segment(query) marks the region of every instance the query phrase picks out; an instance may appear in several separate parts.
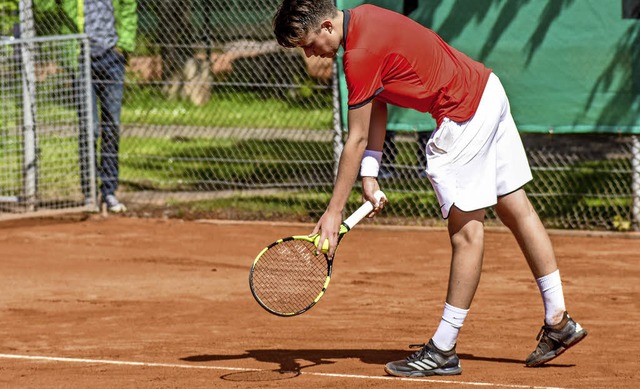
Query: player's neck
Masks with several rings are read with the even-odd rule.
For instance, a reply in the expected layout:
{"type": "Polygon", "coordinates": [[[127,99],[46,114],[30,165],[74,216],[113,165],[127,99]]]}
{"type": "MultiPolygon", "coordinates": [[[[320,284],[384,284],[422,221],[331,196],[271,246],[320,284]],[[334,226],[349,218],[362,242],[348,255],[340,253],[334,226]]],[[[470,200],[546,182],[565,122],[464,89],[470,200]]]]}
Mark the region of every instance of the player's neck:
{"type": "Polygon", "coordinates": [[[333,21],[333,25],[335,29],[339,39],[340,45],[343,46],[344,44],[344,11],[339,11],[336,17],[333,21]]]}

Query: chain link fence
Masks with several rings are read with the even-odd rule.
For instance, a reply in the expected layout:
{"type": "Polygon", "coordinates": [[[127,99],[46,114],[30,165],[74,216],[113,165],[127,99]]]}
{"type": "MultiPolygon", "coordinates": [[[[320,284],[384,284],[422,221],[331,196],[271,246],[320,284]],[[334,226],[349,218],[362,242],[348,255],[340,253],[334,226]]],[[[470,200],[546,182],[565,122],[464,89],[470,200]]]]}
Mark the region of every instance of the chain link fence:
{"type": "MultiPolygon", "coordinates": [[[[92,131],[89,126],[80,126],[81,121],[88,123],[91,111],[88,68],[79,62],[78,53],[87,52],[88,42],[86,36],[70,35],[66,36],[20,39],[3,39],[0,43],[0,176],[0,218],[7,218],[12,216],[49,214],[58,211],[67,212],[73,210],[87,211],[96,208],[95,195],[85,198],[80,187],[79,172],[79,131],[92,131]]],[[[95,171],[91,167],[87,174],[95,176],[95,171]]],[[[95,194],[95,184],[88,191],[95,194]]]]}
{"type": "MultiPolygon", "coordinates": [[[[189,218],[205,217],[312,221],[321,215],[330,197],[336,164],[345,135],[335,115],[338,89],[333,78],[335,65],[329,60],[306,58],[300,50],[286,50],[277,46],[271,32],[271,19],[279,0],[137,0],[136,48],[128,57],[121,121],[119,198],[127,204],[131,213],[189,218]]],[[[635,137],[619,135],[556,135],[522,134],[535,178],[526,188],[546,225],[554,228],[628,230],[638,228],[638,146],[635,137]]],[[[399,132],[393,141],[395,159],[384,162],[389,173],[380,180],[391,201],[378,223],[433,225],[443,224],[434,192],[424,175],[417,133],[399,132]]],[[[55,7],[42,10],[34,0],[35,31],[39,35],[57,35],[66,21],[63,10],[55,7]]],[[[23,151],[6,152],[12,140],[0,139],[0,163],[4,172],[12,162],[6,158],[21,159],[23,151]]],[[[50,98],[46,103],[38,101],[36,121],[46,112],[39,104],[60,105],[59,112],[70,110],[63,102],[50,98]]],[[[79,188],[78,170],[61,173],[70,188],[79,188]]],[[[38,167],[48,164],[61,165],[54,157],[38,154],[38,167]]],[[[348,206],[354,210],[361,198],[356,188],[348,206]]],[[[3,74],[3,82],[20,83],[20,76],[3,74]]],[[[19,125],[8,126],[3,120],[1,136],[11,127],[18,138],[19,125]]],[[[53,56],[46,62],[60,70],[65,67],[53,56]]],[[[68,164],[77,164],[77,153],[68,153],[68,164]]],[[[49,95],[64,94],[61,82],[57,86],[49,95]]],[[[497,222],[494,213],[488,212],[488,223],[497,222]]],[[[16,18],[18,10],[0,10],[16,18]]],[[[44,196],[39,189],[35,197],[44,196]]]]}
{"type": "MultiPolygon", "coordinates": [[[[525,186],[531,200],[547,227],[566,229],[591,229],[630,230],[638,216],[638,191],[632,187],[638,183],[638,137],[623,135],[581,134],[579,135],[521,134],[532,170],[534,179],[525,186]]],[[[433,218],[439,213],[439,206],[428,181],[424,176],[422,149],[420,140],[424,133],[397,133],[392,144],[386,142],[380,182],[388,192],[396,194],[396,198],[407,199],[406,208],[416,207],[414,223],[420,223],[422,218],[433,218]],[[396,158],[389,158],[389,153],[396,158]]],[[[494,221],[497,217],[490,210],[489,218],[494,221]]]]}

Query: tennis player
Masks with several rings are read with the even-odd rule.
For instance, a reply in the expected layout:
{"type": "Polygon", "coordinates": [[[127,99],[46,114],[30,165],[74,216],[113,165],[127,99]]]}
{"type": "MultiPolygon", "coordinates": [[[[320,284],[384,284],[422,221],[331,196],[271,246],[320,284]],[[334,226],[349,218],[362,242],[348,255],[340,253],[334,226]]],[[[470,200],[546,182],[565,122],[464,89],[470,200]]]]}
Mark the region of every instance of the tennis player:
{"type": "Polygon", "coordinates": [[[559,271],[551,242],[523,187],[532,177],[522,142],[511,114],[508,99],[498,77],[488,68],[450,46],[431,30],[400,14],[371,5],[363,5],[339,12],[331,0],[284,0],[273,19],[274,32],[280,45],[291,48],[300,46],[308,57],[334,58],[340,47],[344,48],[344,69],[348,90],[348,135],[341,157],[331,200],[312,233],[320,233],[320,242],[329,239],[329,256],[334,254],[343,209],[359,173],[362,178],[363,197],[375,204],[375,213],[383,208],[386,200],[377,201],[372,194],[379,189],[377,178],[386,129],[387,103],[430,113],[437,122],[437,128],[427,143],[427,174],[438,198],[443,218],[447,219],[452,252],[449,284],[442,318],[432,338],[417,351],[404,360],[390,362],[384,367],[388,374],[400,376],[456,375],[462,371],[456,351],[457,338],[466,318],[480,279],[483,257],[485,208],[493,206],[501,220],[513,233],[537,282],[544,303],[545,316],[537,347],[525,360],[526,366],[538,366],[553,359],[585,337],[588,333],[567,314],[559,271]]]}

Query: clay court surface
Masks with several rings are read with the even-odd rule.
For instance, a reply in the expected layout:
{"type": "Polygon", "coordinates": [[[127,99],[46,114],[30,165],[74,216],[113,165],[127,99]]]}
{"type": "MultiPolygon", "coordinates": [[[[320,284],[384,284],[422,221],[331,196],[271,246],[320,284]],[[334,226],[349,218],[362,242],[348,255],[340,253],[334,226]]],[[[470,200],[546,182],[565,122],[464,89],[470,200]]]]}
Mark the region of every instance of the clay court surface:
{"type": "Polygon", "coordinates": [[[511,235],[499,230],[487,231],[484,269],[480,287],[457,345],[464,373],[459,376],[399,380],[385,375],[383,364],[409,355],[408,344],[426,342],[439,322],[445,293],[450,251],[446,231],[436,229],[379,227],[366,220],[345,238],[337,256],[332,281],[324,298],[312,310],[298,317],[282,318],[270,315],[255,303],[248,288],[248,271],[255,256],[267,243],[284,236],[311,232],[312,225],[187,221],[93,216],[85,219],[9,221],[0,223],[0,387],[21,388],[450,388],[490,387],[635,388],[640,384],[640,238],[624,235],[551,234],[560,263],[569,313],[590,332],[584,341],[543,368],[525,368],[522,361],[534,348],[544,314],[539,292],[511,235]]]}

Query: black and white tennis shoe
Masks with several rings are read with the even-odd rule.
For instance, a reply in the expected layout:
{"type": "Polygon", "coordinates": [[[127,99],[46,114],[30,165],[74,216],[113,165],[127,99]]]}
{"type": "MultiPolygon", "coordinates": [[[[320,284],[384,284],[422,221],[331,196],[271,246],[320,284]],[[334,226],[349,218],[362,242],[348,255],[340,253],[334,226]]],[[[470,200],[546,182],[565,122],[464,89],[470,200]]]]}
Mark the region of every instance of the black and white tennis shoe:
{"type": "Polygon", "coordinates": [[[385,365],[385,371],[390,375],[402,377],[421,377],[437,375],[456,375],[461,374],[462,370],[458,357],[454,348],[448,351],[444,351],[440,350],[434,345],[431,339],[428,344],[410,345],[411,348],[418,347],[422,348],[404,360],[390,362],[385,365]]]}
{"type": "Polygon", "coordinates": [[[587,331],[582,328],[579,323],[575,322],[565,311],[563,318],[559,324],[553,326],[544,324],[536,338],[539,342],[535,350],[527,358],[525,362],[527,367],[533,367],[541,365],[557,357],[569,348],[575,345],[587,336],[587,331]]]}

